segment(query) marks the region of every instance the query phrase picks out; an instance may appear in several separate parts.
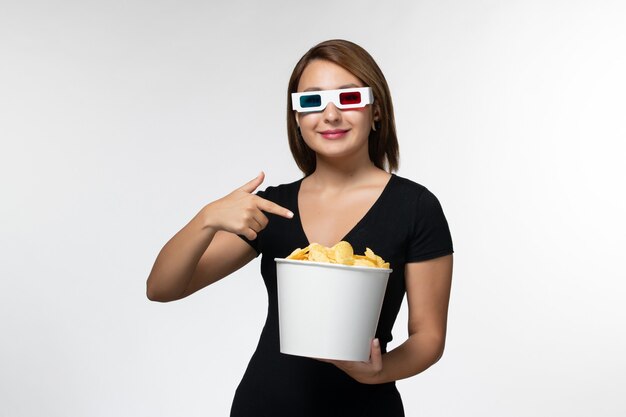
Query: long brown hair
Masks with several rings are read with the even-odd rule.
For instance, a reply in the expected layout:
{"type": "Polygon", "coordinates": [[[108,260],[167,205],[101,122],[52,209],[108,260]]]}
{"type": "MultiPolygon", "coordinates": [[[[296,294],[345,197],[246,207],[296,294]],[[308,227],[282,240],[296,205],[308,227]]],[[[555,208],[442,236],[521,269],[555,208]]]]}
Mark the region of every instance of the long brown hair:
{"type": "Polygon", "coordinates": [[[392,101],[387,82],[381,70],[369,53],[357,44],[345,40],[335,39],[320,43],[311,48],[296,64],[289,81],[287,99],[287,125],[289,145],[295,161],[302,172],[307,176],[314,172],[316,167],[316,156],[314,151],[307,146],[300,134],[294,115],[291,100],[291,93],[297,92],[297,88],[303,71],[310,62],[317,59],[329,61],[344,68],[358,78],[367,86],[372,87],[374,98],[374,105],[379,115],[379,121],[376,126],[376,130],[371,130],[369,136],[369,155],[372,162],[379,168],[393,172],[398,169],[399,161],[399,149],[396,132],[392,101]]]}

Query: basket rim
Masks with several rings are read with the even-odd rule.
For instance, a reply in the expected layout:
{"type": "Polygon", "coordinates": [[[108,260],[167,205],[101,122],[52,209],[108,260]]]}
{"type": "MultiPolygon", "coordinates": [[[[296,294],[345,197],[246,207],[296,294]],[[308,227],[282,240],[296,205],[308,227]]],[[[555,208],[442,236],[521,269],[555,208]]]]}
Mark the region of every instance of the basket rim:
{"type": "Polygon", "coordinates": [[[323,262],[307,261],[297,260],[282,258],[274,258],[276,263],[281,263],[299,265],[307,265],[324,267],[334,269],[343,269],[360,271],[373,272],[384,272],[389,273],[393,272],[393,269],[362,266],[358,266],[338,264],[332,263],[323,262]]]}

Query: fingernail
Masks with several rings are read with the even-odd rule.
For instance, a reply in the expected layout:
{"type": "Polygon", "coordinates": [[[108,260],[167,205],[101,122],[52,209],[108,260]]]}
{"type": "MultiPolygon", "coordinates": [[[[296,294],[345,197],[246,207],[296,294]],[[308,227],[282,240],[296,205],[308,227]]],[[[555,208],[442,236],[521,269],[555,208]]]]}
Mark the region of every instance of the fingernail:
{"type": "Polygon", "coordinates": [[[374,345],[375,347],[379,347],[380,345],[379,339],[377,338],[375,338],[373,344],[374,342],[374,345]]]}
{"type": "Polygon", "coordinates": [[[288,210],[287,214],[289,218],[293,218],[294,214],[293,212],[289,211],[288,210]]]}

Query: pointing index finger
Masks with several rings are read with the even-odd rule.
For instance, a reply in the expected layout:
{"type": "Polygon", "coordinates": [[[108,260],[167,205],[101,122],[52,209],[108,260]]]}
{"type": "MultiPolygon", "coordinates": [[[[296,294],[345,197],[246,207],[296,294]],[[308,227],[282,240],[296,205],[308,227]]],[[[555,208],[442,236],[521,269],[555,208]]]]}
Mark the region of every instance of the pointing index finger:
{"type": "Polygon", "coordinates": [[[263,211],[281,216],[289,219],[293,218],[294,214],[289,210],[271,201],[261,198],[263,197],[256,196],[257,200],[258,200],[257,207],[263,211]]]}

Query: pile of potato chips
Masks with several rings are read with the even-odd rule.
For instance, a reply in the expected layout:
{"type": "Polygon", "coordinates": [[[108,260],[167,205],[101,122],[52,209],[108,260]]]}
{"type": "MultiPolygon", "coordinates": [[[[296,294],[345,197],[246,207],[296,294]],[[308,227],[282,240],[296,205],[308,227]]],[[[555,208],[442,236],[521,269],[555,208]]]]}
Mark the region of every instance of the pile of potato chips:
{"type": "Polygon", "coordinates": [[[355,255],[352,247],[347,241],[342,241],[330,248],[317,243],[312,243],[304,249],[299,248],[293,251],[286,259],[297,260],[305,260],[317,262],[323,262],[355,266],[362,266],[380,268],[389,268],[390,264],[377,255],[369,248],[366,248],[365,255],[355,255]]]}

